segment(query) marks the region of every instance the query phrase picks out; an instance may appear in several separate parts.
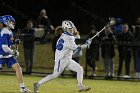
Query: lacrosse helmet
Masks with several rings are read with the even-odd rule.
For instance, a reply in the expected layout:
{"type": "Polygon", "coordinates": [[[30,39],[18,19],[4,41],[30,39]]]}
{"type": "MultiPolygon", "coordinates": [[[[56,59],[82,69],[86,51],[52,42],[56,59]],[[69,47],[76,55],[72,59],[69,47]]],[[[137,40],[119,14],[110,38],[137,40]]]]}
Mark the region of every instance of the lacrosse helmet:
{"type": "Polygon", "coordinates": [[[76,28],[73,23],[72,21],[68,20],[64,20],[62,23],[62,28],[63,30],[69,32],[67,33],[74,34],[68,30],[70,29],[73,28],[76,28]]]}
{"type": "Polygon", "coordinates": [[[6,25],[7,26],[8,26],[12,29],[14,29],[15,25],[15,19],[10,15],[3,15],[5,16],[1,16],[1,23],[6,25]]]}

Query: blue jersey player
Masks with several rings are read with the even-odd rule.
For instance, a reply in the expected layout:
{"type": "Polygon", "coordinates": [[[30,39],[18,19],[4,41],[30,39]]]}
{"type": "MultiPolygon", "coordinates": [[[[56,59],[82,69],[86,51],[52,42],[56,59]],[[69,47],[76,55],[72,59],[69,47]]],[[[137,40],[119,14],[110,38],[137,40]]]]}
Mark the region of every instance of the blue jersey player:
{"type": "Polygon", "coordinates": [[[16,73],[17,78],[20,85],[20,92],[30,92],[30,90],[25,87],[23,80],[22,70],[18,62],[17,61],[16,56],[20,55],[19,54],[19,52],[15,50],[13,50],[11,49],[13,40],[14,40],[12,31],[10,30],[13,29],[14,29],[15,25],[15,19],[10,15],[4,15],[6,16],[1,16],[0,19],[0,23],[4,24],[3,25],[3,27],[1,27],[0,36],[0,69],[2,70],[3,65],[6,64],[7,64],[7,67],[12,68],[13,68],[13,69],[16,73]]]}

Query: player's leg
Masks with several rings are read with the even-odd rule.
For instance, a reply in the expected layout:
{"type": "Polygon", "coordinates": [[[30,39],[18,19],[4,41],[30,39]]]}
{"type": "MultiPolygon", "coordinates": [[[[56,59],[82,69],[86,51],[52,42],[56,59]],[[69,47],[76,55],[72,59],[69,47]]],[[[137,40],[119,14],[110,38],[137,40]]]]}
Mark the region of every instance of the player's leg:
{"type": "Polygon", "coordinates": [[[53,74],[51,74],[47,76],[38,82],[40,86],[41,85],[44,84],[44,83],[49,81],[53,79],[58,77],[62,72],[61,70],[61,72],[55,71],[54,70],[53,74]]]}
{"type": "Polygon", "coordinates": [[[81,91],[79,92],[83,91],[87,91],[91,89],[90,87],[85,87],[82,82],[83,82],[83,69],[78,63],[73,60],[70,60],[70,62],[68,66],[68,70],[69,69],[73,71],[77,72],[77,76],[78,86],[78,91],[81,91]]]}
{"type": "Polygon", "coordinates": [[[40,86],[46,82],[47,82],[53,79],[58,77],[64,70],[65,66],[66,68],[66,63],[68,62],[63,62],[66,60],[63,59],[61,60],[59,60],[55,62],[54,70],[53,74],[51,74],[47,76],[38,82],[36,83],[34,83],[34,93],[37,93],[38,91],[39,86],[40,86]]]}
{"type": "Polygon", "coordinates": [[[12,67],[15,72],[16,72],[16,76],[18,81],[20,85],[21,90],[19,91],[24,92],[29,92],[31,91],[27,89],[24,84],[23,79],[22,69],[19,64],[18,64],[16,59],[12,57],[13,58],[9,58],[8,61],[8,67],[12,67]]]}
{"type": "Polygon", "coordinates": [[[13,70],[16,72],[16,75],[19,83],[23,83],[23,81],[22,68],[18,65],[20,64],[16,63],[12,65],[13,70]]]}

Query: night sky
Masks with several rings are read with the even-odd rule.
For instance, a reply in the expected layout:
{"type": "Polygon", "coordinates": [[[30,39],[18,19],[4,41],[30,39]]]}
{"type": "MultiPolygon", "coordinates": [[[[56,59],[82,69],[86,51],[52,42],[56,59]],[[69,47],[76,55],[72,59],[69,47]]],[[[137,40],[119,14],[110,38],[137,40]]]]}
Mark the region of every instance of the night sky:
{"type": "Polygon", "coordinates": [[[59,25],[61,25],[62,20],[68,19],[73,21],[79,30],[84,33],[86,29],[87,30],[89,28],[90,24],[94,24],[99,27],[104,25],[104,21],[105,22],[109,19],[107,18],[112,16],[115,17],[119,17],[123,19],[123,22],[129,22],[127,23],[132,24],[135,22],[136,16],[137,18],[140,14],[140,1],[138,0],[29,0],[2,0],[0,4],[0,15],[10,14],[14,16],[17,22],[17,27],[22,28],[24,23],[27,19],[27,18],[31,18],[35,20],[38,17],[41,10],[42,9],[46,9],[48,16],[55,27],[59,25]],[[87,13],[87,11],[89,12],[91,13],[87,13]],[[86,9],[86,13],[85,11],[86,9]]]}

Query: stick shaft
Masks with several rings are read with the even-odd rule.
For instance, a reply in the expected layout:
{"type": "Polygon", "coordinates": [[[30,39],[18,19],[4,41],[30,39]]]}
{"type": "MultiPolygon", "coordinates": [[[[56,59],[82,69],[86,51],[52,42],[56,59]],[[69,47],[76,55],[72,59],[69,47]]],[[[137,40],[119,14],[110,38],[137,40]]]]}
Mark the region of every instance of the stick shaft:
{"type": "Polygon", "coordinates": [[[92,39],[93,39],[98,35],[104,30],[106,29],[106,26],[104,26],[98,33],[91,38],[92,39]]]}

